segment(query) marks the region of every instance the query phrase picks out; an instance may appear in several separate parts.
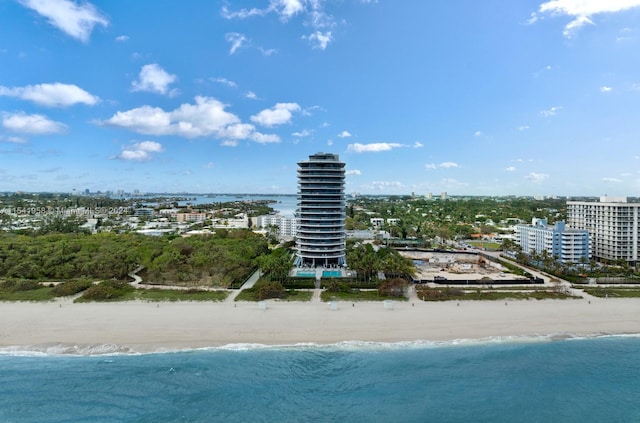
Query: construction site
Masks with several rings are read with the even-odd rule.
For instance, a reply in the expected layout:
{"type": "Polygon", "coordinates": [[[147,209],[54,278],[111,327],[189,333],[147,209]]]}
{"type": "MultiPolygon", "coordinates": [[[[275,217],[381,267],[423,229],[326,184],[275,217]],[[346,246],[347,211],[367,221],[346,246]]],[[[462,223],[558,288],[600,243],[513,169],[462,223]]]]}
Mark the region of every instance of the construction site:
{"type": "Polygon", "coordinates": [[[496,284],[519,283],[532,283],[531,279],[511,273],[508,269],[498,262],[480,253],[449,251],[434,251],[407,250],[399,252],[402,256],[412,259],[416,269],[414,277],[415,282],[420,283],[457,284],[496,284]]]}

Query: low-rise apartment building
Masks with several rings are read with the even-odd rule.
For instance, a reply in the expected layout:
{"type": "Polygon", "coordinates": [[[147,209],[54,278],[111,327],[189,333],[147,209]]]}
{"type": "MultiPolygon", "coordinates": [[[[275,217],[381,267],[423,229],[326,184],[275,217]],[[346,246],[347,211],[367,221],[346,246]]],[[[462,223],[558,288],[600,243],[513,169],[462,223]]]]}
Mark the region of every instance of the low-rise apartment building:
{"type": "Polygon", "coordinates": [[[278,239],[285,240],[293,239],[296,235],[296,226],[297,222],[295,217],[292,218],[284,217],[279,214],[272,214],[268,215],[258,216],[256,226],[260,228],[278,227],[277,235],[278,239]]]}
{"type": "Polygon", "coordinates": [[[534,218],[531,225],[515,225],[516,241],[521,247],[523,252],[529,254],[533,252],[540,254],[544,251],[562,263],[583,263],[588,261],[590,256],[590,239],[589,232],[585,230],[573,229],[567,228],[565,222],[557,222],[552,226],[547,224],[547,220],[534,218]]]}

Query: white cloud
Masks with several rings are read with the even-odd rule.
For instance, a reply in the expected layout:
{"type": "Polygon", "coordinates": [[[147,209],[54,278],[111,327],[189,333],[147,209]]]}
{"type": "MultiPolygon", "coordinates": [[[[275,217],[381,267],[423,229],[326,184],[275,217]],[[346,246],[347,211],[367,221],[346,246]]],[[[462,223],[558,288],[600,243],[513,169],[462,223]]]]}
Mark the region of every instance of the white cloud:
{"type": "Polygon", "coordinates": [[[221,146],[230,147],[235,147],[238,145],[238,141],[236,140],[225,140],[220,143],[221,146]]]}
{"type": "Polygon", "coordinates": [[[242,9],[236,12],[229,11],[227,7],[223,6],[221,10],[221,14],[224,18],[229,19],[235,19],[233,18],[243,19],[248,18],[254,16],[262,16],[270,12],[269,8],[265,9],[252,8],[250,9],[242,9]]]}
{"type": "Polygon", "coordinates": [[[413,146],[413,148],[421,148],[425,146],[423,144],[419,142],[415,142],[413,146]]]}
{"type": "Polygon", "coordinates": [[[118,155],[113,158],[124,160],[131,161],[146,161],[151,159],[154,153],[158,153],[163,151],[163,147],[160,143],[153,141],[141,141],[143,142],[135,143],[123,149],[123,151],[118,155]]]}
{"type": "MultiPolygon", "coordinates": [[[[312,116],[314,111],[318,110],[321,111],[325,111],[326,113],[326,109],[323,109],[321,106],[315,105],[307,108],[303,109],[301,113],[305,116],[312,116]]],[[[330,126],[325,122],[320,126],[325,127],[330,126]]]]}
{"type": "Polygon", "coordinates": [[[263,144],[280,142],[280,137],[274,134],[264,134],[257,132],[253,132],[250,138],[256,142],[263,144]]]}
{"type": "Polygon", "coordinates": [[[617,42],[621,42],[631,40],[633,39],[633,29],[626,27],[628,28],[624,28],[619,31],[619,35],[616,39],[617,42]]]}
{"type": "Polygon", "coordinates": [[[277,53],[277,49],[270,48],[272,49],[266,49],[262,47],[258,47],[258,50],[265,56],[270,56],[276,53],[277,53]]]}
{"type": "Polygon", "coordinates": [[[253,133],[255,129],[253,125],[244,123],[234,123],[228,125],[220,130],[218,135],[223,138],[242,139],[246,139],[250,137],[253,133]]]}
{"type": "Polygon", "coordinates": [[[583,16],[590,16],[602,13],[612,13],[626,10],[640,6],[640,0],[608,0],[604,1],[600,0],[549,0],[541,5],[539,9],[540,13],[550,13],[556,15],[583,16]]]}
{"type": "Polygon", "coordinates": [[[510,166],[505,169],[505,170],[509,172],[513,172],[516,171],[516,167],[512,166],[510,166]]]}
{"type": "Polygon", "coordinates": [[[349,176],[351,175],[355,176],[359,176],[361,175],[361,171],[357,169],[352,169],[354,170],[347,170],[345,173],[345,175],[349,176]]]}
{"type": "Polygon", "coordinates": [[[150,135],[175,135],[190,138],[209,136],[225,139],[250,139],[260,143],[277,142],[281,139],[276,135],[263,134],[256,131],[254,125],[242,123],[236,115],[225,110],[226,105],[214,98],[197,96],[194,104],[183,104],[173,111],[165,111],[158,107],[144,106],[122,112],[117,112],[109,119],[98,123],[103,125],[112,126],[128,129],[138,133],[150,135]]]}
{"type": "Polygon", "coordinates": [[[378,191],[392,188],[393,189],[398,189],[403,187],[403,184],[397,181],[372,181],[371,183],[363,186],[365,189],[374,190],[378,190],[378,191]]]}
{"type": "Polygon", "coordinates": [[[1,136],[0,134],[0,142],[3,142],[15,144],[26,144],[27,140],[21,137],[11,136],[1,136]]]}
{"type": "Polygon", "coordinates": [[[425,164],[425,169],[430,170],[434,170],[438,168],[442,168],[447,169],[460,167],[457,163],[453,162],[443,162],[439,164],[432,163],[428,164],[425,164]]]}
{"type": "Polygon", "coordinates": [[[525,131],[531,128],[529,127],[531,126],[526,125],[522,125],[517,128],[517,130],[523,132],[521,131],[525,131]]]}
{"type": "Polygon", "coordinates": [[[271,6],[274,7],[282,19],[286,20],[297,14],[303,12],[304,8],[302,1],[298,0],[271,0],[271,6]]]}
{"type": "MultiPolygon", "coordinates": [[[[346,24],[344,19],[339,20],[325,10],[326,0],[269,0],[268,6],[261,8],[246,8],[235,11],[231,11],[226,5],[221,8],[221,15],[227,19],[246,19],[254,17],[259,17],[274,14],[278,16],[281,22],[286,23],[294,20],[293,17],[302,16],[304,26],[312,29],[311,33],[302,37],[310,42],[313,48],[324,50],[333,39],[331,30],[339,24],[346,24]]],[[[263,54],[268,55],[272,53],[272,50],[259,49],[263,54]]],[[[372,3],[372,1],[361,1],[361,3],[372,3]]]]}
{"type": "Polygon", "coordinates": [[[305,130],[293,132],[292,135],[298,137],[307,137],[311,135],[312,133],[313,132],[307,129],[303,129],[305,130]]]}
{"type": "MultiPolygon", "coordinates": [[[[634,8],[640,7],[640,0],[550,0],[540,5],[538,12],[543,15],[558,16],[568,16],[574,19],[566,25],[563,33],[565,37],[572,38],[578,30],[585,25],[589,24],[593,25],[592,17],[599,14],[620,12],[634,8]]],[[[534,13],[531,18],[537,20],[538,16],[534,13]]]]}
{"type": "Polygon", "coordinates": [[[330,42],[333,41],[332,34],[331,30],[325,32],[317,31],[307,36],[303,36],[302,39],[307,39],[310,43],[314,49],[325,50],[330,42]]]}
{"type": "MultiPolygon", "coordinates": [[[[243,9],[233,12],[231,11],[224,5],[221,10],[221,15],[227,19],[244,19],[256,16],[263,16],[273,12],[279,15],[282,21],[285,22],[297,14],[304,12],[305,9],[302,0],[270,0],[269,6],[262,9],[259,8],[243,9]]],[[[312,1],[315,3],[320,3],[316,1],[312,1]]]]}
{"type": "Polygon", "coordinates": [[[116,41],[121,42],[125,42],[129,40],[129,36],[125,35],[120,35],[115,38],[116,41]]]}
{"type": "Polygon", "coordinates": [[[621,179],[608,177],[603,177],[602,180],[603,182],[610,183],[622,183],[623,181],[621,179]]]}
{"type": "Polygon", "coordinates": [[[390,151],[395,148],[403,147],[403,145],[398,143],[386,143],[384,142],[380,143],[360,144],[360,143],[349,144],[347,150],[358,153],[369,152],[373,152],[390,151]]]}
{"type": "Polygon", "coordinates": [[[346,131],[342,131],[340,134],[336,135],[341,138],[345,138],[353,136],[352,135],[351,133],[345,130],[346,131]]]}
{"type": "Polygon", "coordinates": [[[444,168],[456,168],[460,166],[456,163],[452,162],[444,162],[440,164],[439,167],[444,168]]]}
{"type": "Polygon", "coordinates": [[[229,54],[232,55],[240,48],[242,47],[244,43],[249,40],[242,34],[234,32],[225,34],[225,40],[231,44],[229,54]]]}
{"type": "Polygon", "coordinates": [[[548,174],[538,173],[532,172],[525,176],[526,179],[531,181],[535,183],[539,183],[547,179],[549,176],[548,174]]]}
{"type": "Polygon", "coordinates": [[[474,137],[479,137],[483,136],[483,133],[481,131],[477,131],[474,133],[474,137]]]}
{"type": "Polygon", "coordinates": [[[606,86],[602,86],[601,88],[600,86],[600,92],[605,93],[610,93],[613,89],[610,87],[606,86]]]}
{"type": "Polygon", "coordinates": [[[333,140],[332,141],[331,139],[327,141],[327,145],[329,146],[333,146],[334,143],[333,140]]]}
{"type": "Polygon", "coordinates": [[[545,110],[542,110],[540,113],[541,116],[546,118],[547,117],[551,117],[556,115],[558,111],[562,109],[562,107],[560,106],[554,106],[549,109],[545,110]]]}
{"type": "Polygon", "coordinates": [[[86,91],[73,84],[53,83],[43,83],[45,84],[30,85],[23,87],[14,87],[12,88],[0,86],[0,96],[6,96],[15,97],[33,102],[44,106],[55,107],[59,107],[68,106],[80,103],[89,105],[93,105],[100,101],[98,97],[92,95],[86,91]]]}
{"type": "Polygon", "coordinates": [[[248,91],[245,95],[246,98],[251,99],[257,99],[257,95],[252,91],[248,91]]]}
{"type": "Polygon", "coordinates": [[[169,91],[169,85],[177,80],[176,76],[168,73],[160,66],[157,64],[149,64],[143,66],[141,69],[138,80],[132,83],[132,91],[144,91],[157,93],[174,95],[177,91],[173,90],[169,91]]]}
{"type": "Polygon", "coordinates": [[[22,5],[35,11],[40,15],[48,19],[49,23],[62,31],[68,35],[83,42],[87,42],[95,25],[109,26],[109,22],[91,3],[85,2],[79,5],[69,0],[18,0],[22,5]]]}
{"type": "Polygon", "coordinates": [[[2,113],[2,126],[7,129],[14,132],[39,135],[48,134],[57,134],[66,132],[67,126],[62,123],[51,120],[44,116],[43,115],[35,114],[28,115],[23,112],[17,113],[2,113]]]}
{"type": "Polygon", "coordinates": [[[535,12],[532,12],[529,19],[526,21],[525,22],[526,25],[531,25],[537,22],[539,18],[535,12]]]}
{"type": "Polygon", "coordinates": [[[216,78],[211,79],[213,80],[213,81],[227,86],[231,88],[235,88],[237,87],[237,83],[233,81],[226,78],[220,77],[216,78]]]}
{"type": "Polygon", "coordinates": [[[573,38],[579,29],[583,26],[588,24],[590,25],[594,25],[593,21],[589,17],[583,16],[579,16],[564,27],[563,35],[567,38],[573,38]]]}
{"type": "Polygon", "coordinates": [[[296,103],[277,103],[273,108],[260,111],[258,114],[251,116],[250,120],[262,126],[270,127],[287,123],[290,123],[292,117],[292,113],[295,112],[300,111],[300,106],[296,103]]]}

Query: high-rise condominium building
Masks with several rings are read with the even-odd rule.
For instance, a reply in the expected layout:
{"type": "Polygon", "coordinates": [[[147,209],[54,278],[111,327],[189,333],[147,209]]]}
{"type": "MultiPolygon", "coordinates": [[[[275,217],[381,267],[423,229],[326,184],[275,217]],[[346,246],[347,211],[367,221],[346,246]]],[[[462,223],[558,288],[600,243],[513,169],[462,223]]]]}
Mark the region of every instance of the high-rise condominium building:
{"type": "Polygon", "coordinates": [[[583,229],[589,231],[591,238],[591,257],[597,261],[614,262],[623,260],[632,265],[637,265],[640,246],[640,203],[628,203],[626,197],[600,197],[600,202],[580,201],[567,201],[567,226],[576,229],[583,229]]]}
{"type": "Polygon", "coordinates": [[[520,224],[515,226],[516,232],[516,241],[521,247],[523,252],[529,254],[533,252],[539,254],[545,251],[552,257],[563,263],[584,263],[589,261],[589,232],[585,230],[570,229],[566,228],[565,222],[557,222],[552,226],[547,225],[547,220],[534,218],[531,225],[520,224]]]}
{"type": "Polygon", "coordinates": [[[346,243],[345,222],[345,200],[344,193],[345,171],[345,163],[341,162],[338,155],[326,153],[319,153],[309,156],[309,160],[298,162],[298,191],[296,245],[297,251],[296,265],[300,267],[322,267],[341,266],[346,265],[345,256],[346,243]]]}

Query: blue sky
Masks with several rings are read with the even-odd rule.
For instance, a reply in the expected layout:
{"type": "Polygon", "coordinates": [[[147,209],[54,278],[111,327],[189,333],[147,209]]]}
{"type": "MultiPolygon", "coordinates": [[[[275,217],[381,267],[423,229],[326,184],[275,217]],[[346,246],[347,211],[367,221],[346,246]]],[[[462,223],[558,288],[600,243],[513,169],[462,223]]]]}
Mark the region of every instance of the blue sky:
{"type": "Polygon", "coordinates": [[[296,163],[319,151],[337,153],[347,166],[347,191],[365,194],[418,194],[447,192],[452,195],[640,195],[640,0],[449,0],[362,0],[144,1],[0,0],[0,191],[139,190],[145,192],[296,193],[296,163]]]}

